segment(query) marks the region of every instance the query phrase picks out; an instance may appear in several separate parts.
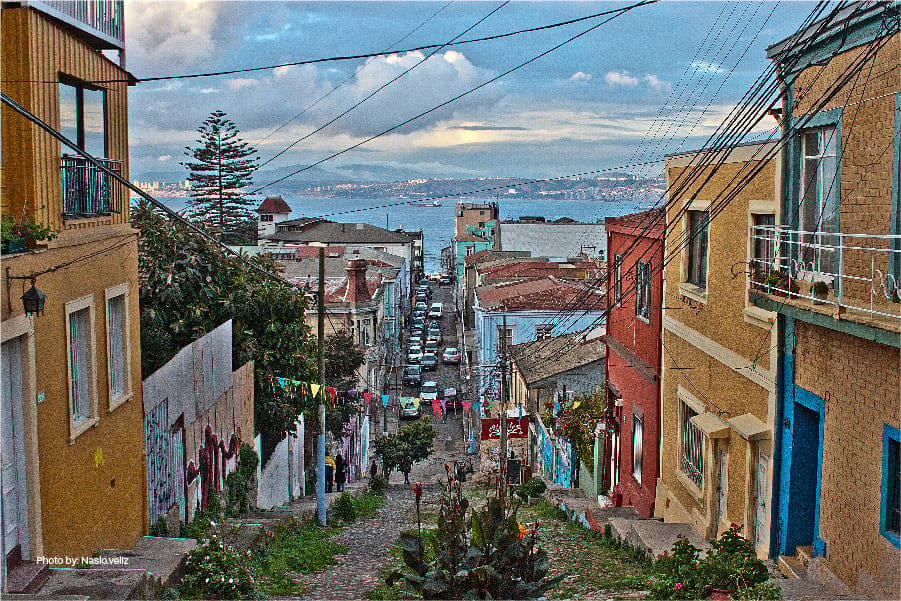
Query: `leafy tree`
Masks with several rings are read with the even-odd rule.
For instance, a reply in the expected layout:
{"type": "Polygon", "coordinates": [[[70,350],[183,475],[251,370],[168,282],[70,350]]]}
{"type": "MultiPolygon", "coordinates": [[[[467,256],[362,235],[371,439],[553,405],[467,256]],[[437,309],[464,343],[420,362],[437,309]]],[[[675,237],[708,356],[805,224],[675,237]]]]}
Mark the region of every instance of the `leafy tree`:
{"type": "Polygon", "coordinates": [[[341,330],[332,335],[327,337],[325,341],[325,382],[339,390],[354,389],[357,381],[357,370],[363,363],[365,356],[360,347],[355,343],[354,338],[348,331],[341,330]]]}
{"type": "Polygon", "coordinates": [[[377,438],[375,445],[376,452],[382,460],[386,476],[405,463],[411,464],[426,459],[431,455],[433,443],[436,433],[428,420],[424,419],[401,427],[395,434],[377,438]]]}
{"type": "Polygon", "coordinates": [[[196,140],[197,147],[185,147],[185,155],[193,159],[182,163],[190,172],[188,179],[191,183],[191,199],[189,203],[189,215],[217,234],[223,242],[235,244],[248,242],[248,237],[255,239],[256,228],[252,218],[251,207],[255,202],[243,196],[242,189],[252,184],[252,175],[258,166],[255,148],[240,139],[237,127],[222,111],[216,110],[197,128],[201,138],[196,140]]]}

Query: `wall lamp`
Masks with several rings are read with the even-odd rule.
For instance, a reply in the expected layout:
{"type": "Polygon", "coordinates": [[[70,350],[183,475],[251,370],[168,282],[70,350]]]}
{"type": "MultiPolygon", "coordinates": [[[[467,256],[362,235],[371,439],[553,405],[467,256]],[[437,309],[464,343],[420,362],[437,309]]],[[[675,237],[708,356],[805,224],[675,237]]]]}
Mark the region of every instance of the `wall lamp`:
{"type": "MultiPolygon", "coordinates": [[[[36,287],[36,274],[25,276],[10,276],[8,266],[6,270],[7,290],[7,296],[9,292],[9,285],[11,280],[30,280],[31,286],[21,297],[25,314],[29,316],[38,314],[43,315],[45,306],[46,296],[41,290],[36,287]]],[[[6,300],[10,301],[8,295],[6,300]]]]}

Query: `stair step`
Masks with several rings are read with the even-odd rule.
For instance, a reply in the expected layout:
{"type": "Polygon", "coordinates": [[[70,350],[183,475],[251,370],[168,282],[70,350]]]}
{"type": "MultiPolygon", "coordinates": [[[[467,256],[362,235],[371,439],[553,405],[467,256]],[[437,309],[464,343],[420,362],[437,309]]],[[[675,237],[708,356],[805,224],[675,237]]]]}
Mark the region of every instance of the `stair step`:
{"type": "Polygon", "coordinates": [[[796,549],[796,555],[798,559],[805,567],[809,566],[813,558],[813,546],[798,546],[796,549]]]}
{"type": "Polygon", "coordinates": [[[50,575],[49,567],[45,564],[39,564],[29,561],[21,561],[8,568],[6,581],[8,592],[12,593],[27,594],[32,594],[38,591],[48,579],[50,575]]]}
{"type": "Polygon", "coordinates": [[[806,574],[805,566],[802,563],[797,557],[780,555],[777,564],[781,573],[787,578],[792,579],[800,579],[805,578],[806,574]]]}

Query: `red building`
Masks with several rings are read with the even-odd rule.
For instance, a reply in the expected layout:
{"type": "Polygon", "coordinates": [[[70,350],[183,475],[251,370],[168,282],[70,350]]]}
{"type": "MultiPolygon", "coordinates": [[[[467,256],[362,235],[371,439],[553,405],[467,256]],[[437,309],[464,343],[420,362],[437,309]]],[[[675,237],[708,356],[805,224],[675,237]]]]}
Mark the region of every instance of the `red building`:
{"type": "Polygon", "coordinates": [[[665,233],[665,212],[662,208],[606,220],[608,269],[606,356],[606,422],[602,484],[608,490],[613,489],[614,502],[634,506],[642,517],[652,517],[654,509],[656,481],[659,475],[661,334],[662,330],[662,273],[665,233]]]}

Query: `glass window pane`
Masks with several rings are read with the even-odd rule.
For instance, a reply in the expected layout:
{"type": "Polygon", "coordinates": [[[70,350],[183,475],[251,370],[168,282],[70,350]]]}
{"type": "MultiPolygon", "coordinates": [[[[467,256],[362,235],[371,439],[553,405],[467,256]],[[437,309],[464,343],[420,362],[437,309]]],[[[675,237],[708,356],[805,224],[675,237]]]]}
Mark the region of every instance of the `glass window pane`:
{"type": "Polygon", "coordinates": [[[111,397],[114,399],[126,394],[125,361],[125,344],[124,295],[109,299],[107,308],[108,317],[109,372],[111,397]]]}
{"type": "Polygon", "coordinates": [[[803,150],[804,156],[808,157],[819,156],[819,143],[820,139],[819,132],[815,130],[804,133],[804,146],[803,150]]]}
{"type": "Polygon", "coordinates": [[[84,97],[83,121],[84,129],[84,150],[95,157],[106,157],[106,149],[105,121],[104,100],[104,91],[84,89],[83,93],[84,97]]]}
{"type": "MultiPolygon", "coordinates": [[[[60,133],[74,142],[78,143],[77,112],[77,88],[60,82],[59,90],[60,92],[60,133]]],[[[72,154],[73,150],[63,145],[62,149],[62,153],[67,154],[72,154]]]]}

